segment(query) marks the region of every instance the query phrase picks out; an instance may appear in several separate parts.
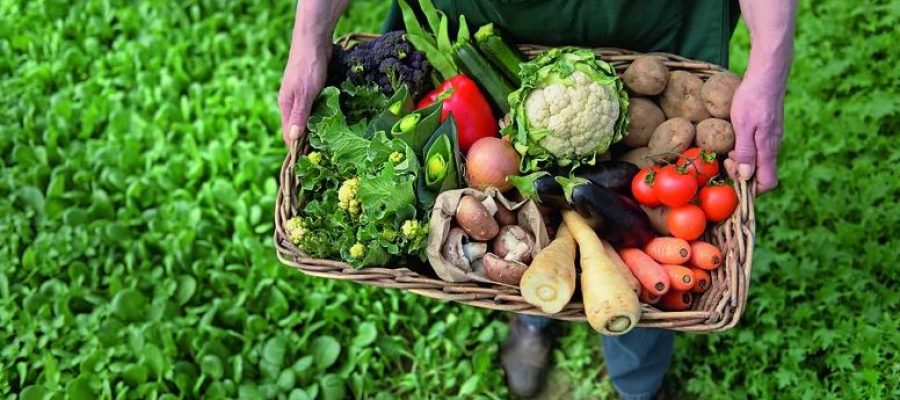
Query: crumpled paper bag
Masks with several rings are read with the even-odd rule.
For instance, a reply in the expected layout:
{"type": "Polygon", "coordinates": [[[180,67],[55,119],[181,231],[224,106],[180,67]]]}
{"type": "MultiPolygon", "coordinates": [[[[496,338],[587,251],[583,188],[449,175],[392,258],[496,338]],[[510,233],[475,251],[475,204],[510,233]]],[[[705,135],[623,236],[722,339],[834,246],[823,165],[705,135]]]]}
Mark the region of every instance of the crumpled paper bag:
{"type": "Polygon", "coordinates": [[[427,257],[436,274],[443,280],[451,282],[468,282],[472,281],[504,285],[504,284],[490,280],[484,276],[483,270],[464,270],[444,259],[441,253],[441,249],[451,229],[454,225],[455,213],[460,199],[465,195],[470,195],[481,201],[492,215],[496,213],[499,204],[516,213],[518,221],[518,225],[530,231],[535,237],[535,246],[532,250],[532,256],[535,257],[539,251],[548,245],[550,241],[545,224],[536,204],[531,200],[515,203],[509,200],[495,188],[489,188],[484,192],[470,188],[442,191],[437,198],[432,211],[427,250],[427,257]]]}

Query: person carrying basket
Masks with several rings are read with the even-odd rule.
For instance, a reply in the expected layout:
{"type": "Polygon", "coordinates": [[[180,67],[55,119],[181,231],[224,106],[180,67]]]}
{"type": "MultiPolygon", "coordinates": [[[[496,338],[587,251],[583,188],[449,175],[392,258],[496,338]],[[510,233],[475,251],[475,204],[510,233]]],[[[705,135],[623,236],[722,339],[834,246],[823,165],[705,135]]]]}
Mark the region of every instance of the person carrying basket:
{"type": "MultiPolygon", "coordinates": [[[[736,142],[725,165],[731,178],[745,180],[755,175],[758,194],[777,187],[777,156],[783,133],[783,109],[787,78],[792,57],[796,0],[697,0],[693,1],[557,0],[435,0],[435,6],[452,18],[463,14],[472,26],[491,23],[506,33],[513,42],[552,46],[617,47],[643,52],[666,52],[723,66],[728,66],[730,39],[742,14],[748,27],[752,46],[745,75],[733,98],[731,112],[736,142]]],[[[335,25],[348,4],[348,0],[305,0],[298,3],[290,49],[278,97],[284,141],[289,142],[301,136],[314,101],[325,84],[335,25]]],[[[602,336],[606,366],[614,387],[623,399],[650,399],[657,395],[674,351],[674,331],[640,327],[623,336],[602,336]]],[[[510,391],[521,396],[532,396],[542,389],[550,365],[554,334],[552,319],[520,315],[512,320],[509,334],[502,348],[501,358],[510,391]]],[[[383,27],[384,31],[403,29],[400,12],[395,0],[383,27]]]]}

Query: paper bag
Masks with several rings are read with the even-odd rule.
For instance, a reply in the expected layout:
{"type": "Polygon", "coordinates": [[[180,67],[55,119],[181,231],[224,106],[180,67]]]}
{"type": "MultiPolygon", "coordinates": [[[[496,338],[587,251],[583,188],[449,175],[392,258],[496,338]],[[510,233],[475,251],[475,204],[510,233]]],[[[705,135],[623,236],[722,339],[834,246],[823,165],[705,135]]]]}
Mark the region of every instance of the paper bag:
{"type": "Polygon", "coordinates": [[[451,229],[455,224],[455,213],[460,199],[465,195],[471,195],[484,204],[491,214],[495,214],[499,204],[516,213],[518,221],[518,225],[530,231],[535,237],[535,245],[532,251],[532,259],[536,256],[538,252],[549,244],[550,240],[541,215],[536,204],[530,200],[517,203],[512,202],[506,198],[496,188],[489,188],[484,192],[469,188],[444,191],[436,199],[432,212],[427,250],[428,259],[436,274],[443,280],[451,282],[471,282],[469,281],[502,284],[485,278],[483,271],[472,268],[465,270],[444,259],[441,253],[441,249],[451,229]]]}

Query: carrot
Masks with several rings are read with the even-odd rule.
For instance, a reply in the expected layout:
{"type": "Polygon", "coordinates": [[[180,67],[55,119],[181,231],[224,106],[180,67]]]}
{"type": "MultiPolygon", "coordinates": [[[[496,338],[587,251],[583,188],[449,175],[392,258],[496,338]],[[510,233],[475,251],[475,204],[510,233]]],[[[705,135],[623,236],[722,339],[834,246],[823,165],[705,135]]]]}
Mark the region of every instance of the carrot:
{"type": "Polygon", "coordinates": [[[697,240],[690,243],[691,251],[691,264],[699,268],[706,270],[711,270],[720,266],[723,260],[721,252],[717,247],[709,243],[697,240]]]}
{"type": "Polygon", "coordinates": [[[619,255],[634,275],[645,289],[657,295],[665,294],[669,290],[670,280],[665,270],[655,261],[648,255],[639,249],[633,248],[620,249],[619,255]]]}
{"type": "Polygon", "coordinates": [[[660,296],[658,296],[642,288],[641,289],[639,300],[643,303],[648,304],[656,304],[660,300],[660,296]]]}
{"type": "Polygon", "coordinates": [[[657,237],[648,242],[645,247],[644,251],[655,260],[660,263],[667,264],[683,264],[689,260],[691,256],[691,248],[689,243],[683,239],[672,237],[657,237]]]}
{"type": "Polygon", "coordinates": [[[662,266],[669,275],[671,287],[673,290],[684,291],[688,291],[694,288],[695,281],[693,272],[688,268],[680,265],[668,264],[662,264],[662,266]]]}
{"type": "Polygon", "coordinates": [[[545,313],[551,314],[559,312],[568,304],[572,297],[576,286],[576,272],[575,268],[576,242],[566,227],[564,223],[558,229],[556,237],[550,244],[538,253],[522,277],[520,283],[520,290],[524,299],[529,303],[538,307],[545,313]]]}
{"type": "Polygon", "coordinates": [[[640,294],[641,288],[640,283],[630,270],[625,264],[612,245],[608,242],[601,240],[603,244],[605,252],[610,259],[629,284],[629,285],[636,294],[640,294]]]}
{"type": "Polygon", "coordinates": [[[705,270],[695,267],[690,268],[694,275],[694,279],[695,283],[694,287],[690,292],[697,293],[703,293],[710,287],[711,283],[711,277],[709,273],[705,270]]]}
{"type": "Polygon", "coordinates": [[[605,335],[622,335],[633,329],[640,319],[641,313],[638,297],[632,290],[625,279],[607,255],[597,234],[577,212],[570,210],[563,210],[563,218],[567,228],[577,242],[580,253],[581,277],[581,288],[586,318],[593,329],[605,335]]]}
{"type": "Polygon", "coordinates": [[[689,309],[693,298],[692,294],[690,292],[674,290],[671,290],[660,298],[659,302],[657,304],[663,309],[669,311],[683,311],[689,309]]]}

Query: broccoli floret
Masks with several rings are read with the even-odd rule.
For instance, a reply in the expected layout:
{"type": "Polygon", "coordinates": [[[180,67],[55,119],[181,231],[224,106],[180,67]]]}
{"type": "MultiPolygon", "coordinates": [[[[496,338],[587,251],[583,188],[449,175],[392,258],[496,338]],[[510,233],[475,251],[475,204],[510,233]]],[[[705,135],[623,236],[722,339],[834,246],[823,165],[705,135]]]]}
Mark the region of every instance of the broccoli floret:
{"type": "Polygon", "coordinates": [[[385,34],[373,41],[365,43],[360,43],[347,52],[335,52],[341,57],[342,65],[347,77],[353,84],[360,85],[373,83],[379,87],[385,95],[390,96],[402,85],[407,85],[413,98],[418,98],[428,88],[430,71],[430,66],[427,62],[424,53],[414,50],[407,40],[403,31],[393,31],[385,34]]]}
{"type": "Polygon", "coordinates": [[[352,246],[349,250],[349,255],[351,258],[358,259],[362,259],[365,254],[365,250],[366,250],[365,246],[361,243],[358,242],[352,246]]]}
{"type": "Polygon", "coordinates": [[[403,161],[405,156],[402,152],[397,151],[393,152],[389,155],[389,160],[394,163],[397,164],[403,161]]]}
{"type": "Polygon", "coordinates": [[[361,210],[360,204],[357,198],[357,193],[359,186],[359,179],[355,177],[343,182],[338,191],[339,208],[346,210],[352,215],[355,216],[359,214],[361,210]]]}

